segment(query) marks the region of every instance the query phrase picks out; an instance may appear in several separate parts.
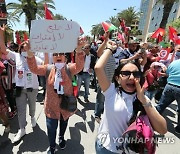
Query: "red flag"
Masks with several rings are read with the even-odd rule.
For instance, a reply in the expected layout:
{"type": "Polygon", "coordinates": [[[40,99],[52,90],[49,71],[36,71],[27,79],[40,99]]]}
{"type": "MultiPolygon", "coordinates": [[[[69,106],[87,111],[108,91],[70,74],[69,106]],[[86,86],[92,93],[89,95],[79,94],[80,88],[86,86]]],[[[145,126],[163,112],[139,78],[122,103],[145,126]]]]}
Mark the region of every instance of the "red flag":
{"type": "Polygon", "coordinates": [[[122,42],[125,42],[125,39],[123,35],[124,34],[118,33],[118,40],[122,40],[122,42]]]}
{"type": "Polygon", "coordinates": [[[174,27],[169,26],[169,40],[172,40],[173,42],[177,42],[176,41],[178,38],[176,29],[172,28],[174,27]]]}
{"type": "Polygon", "coordinates": [[[18,31],[16,31],[15,34],[16,40],[16,42],[19,46],[21,43],[21,41],[20,36],[18,31]]]}
{"type": "Polygon", "coordinates": [[[83,29],[80,27],[80,34],[83,35],[84,33],[83,29]]]}
{"type": "Polygon", "coordinates": [[[46,2],[44,5],[45,13],[45,19],[52,20],[53,20],[53,17],[51,13],[47,7],[47,6],[46,2]]]}
{"type": "Polygon", "coordinates": [[[166,60],[168,58],[170,51],[171,53],[171,48],[163,48],[159,53],[159,58],[162,60],[166,60]]]}
{"type": "Polygon", "coordinates": [[[126,28],[125,21],[126,20],[118,18],[119,22],[120,22],[120,26],[123,32],[124,31],[125,31],[126,28]]]}
{"type": "Polygon", "coordinates": [[[162,38],[161,34],[159,34],[157,40],[157,45],[158,43],[163,41],[163,36],[162,38]]]}
{"type": "Polygon", "coordinates": [[[158,38],[159,34],[163,37],[165,34],[165,29],[161,28],[159,28],[152,34],[151,38],[158,38]]]}
{"type": "Polygon", "coordinates": [[[176,42],[176,44],[180,45],[180,39],[177,39],[176,42]]]}
{"type": "Polygon", "coordinates": [[[26,33],[25,31],[24,34],[24,41],[27,41],[29,39],[27,34],[26,33]]]}

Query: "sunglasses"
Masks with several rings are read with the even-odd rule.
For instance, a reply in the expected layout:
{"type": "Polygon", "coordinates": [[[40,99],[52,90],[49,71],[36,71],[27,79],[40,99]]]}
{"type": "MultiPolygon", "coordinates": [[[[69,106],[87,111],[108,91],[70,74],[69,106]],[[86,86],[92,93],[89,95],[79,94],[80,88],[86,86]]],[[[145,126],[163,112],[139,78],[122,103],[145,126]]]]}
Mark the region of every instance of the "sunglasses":
{"type": "Polygon", "coordinates": [[[53,56],[59,56],[64,55],[64,53],[53,53],[53,56]]]}
{"type": "Polygon", "coordinates": [[[137,71],[132,72],[128,71],[122,71],[119,73],[123,76],[121,77],[125,77],[129,78],[132,73],[134,77],[135,78],[140,78],[141,76],[141,72],[137,71]]]}

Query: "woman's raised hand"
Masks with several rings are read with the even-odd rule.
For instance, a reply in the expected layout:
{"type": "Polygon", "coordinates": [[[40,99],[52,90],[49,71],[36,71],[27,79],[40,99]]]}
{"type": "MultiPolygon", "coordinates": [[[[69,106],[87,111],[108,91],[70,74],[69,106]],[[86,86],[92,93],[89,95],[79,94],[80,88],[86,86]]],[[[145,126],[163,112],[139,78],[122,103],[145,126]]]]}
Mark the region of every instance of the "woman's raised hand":
{"type": "Polygon", "coordinates": [[[32,57],[34,55],[32,51],[31,53],[30,46],[30,41],[28,40],[23,42],[22,42],[20,46],[21,47],[23,47],[23,50],[27,52],[28,56],[28,57],[32,57]]]}
{"type": "Polygon", "coordinates": [[[82,52],[82,47],[89,42],[87,40],[85,37],[78,37],[78,42],[76,52],[82,52]]]}
{"type": "Polygon", "coordinates": [[[116,42],[112,41],[113,40],[108,40],[107,44],[106,42],[106,47],[109,48],[113,51],[117,49],[117,45],[116,42]]]}
{"type": "Polygon", "coordinates": [[[142,87],[141,86],[138,79],[135,78],[134,80],[136,88],[137,96],[137,97],[142,104],[145,104],[146,102],[146,98],[144,94],[145,89],[146,88],[142,87]]]}

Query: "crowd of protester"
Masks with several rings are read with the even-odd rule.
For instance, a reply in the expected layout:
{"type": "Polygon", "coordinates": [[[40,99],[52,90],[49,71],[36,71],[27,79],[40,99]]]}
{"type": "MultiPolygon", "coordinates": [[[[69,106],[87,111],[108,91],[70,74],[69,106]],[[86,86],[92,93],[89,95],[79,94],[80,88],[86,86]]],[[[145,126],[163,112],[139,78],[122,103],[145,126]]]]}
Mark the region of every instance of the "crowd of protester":
{"type": "MultiPolygon", "coordinates": [[[[30,46],[28,40],[19,45],[15,43],[5,45],[4,36],[5,27],[0,27],[0,52],[1,56],[0,85],[0,118],[5,128],[6,133],[10,132],[11,127],[8,121],[12,119],[17,115],[19,124],[19,130],[13,139],[13,143],[19,142],[26,133],[26,127],[27,123],[26,118],[26,106],[29,105],[29,113],[31,120],[32,127],[36,127],[36,121],[35,117],[36,109],[36,102],[39,86],[43,88],[44,101],[43,101],[46,118],[47,134],[49,141],[49,146],[48,153],[51,154],[55,153],[56,147],[56,132],[59,120],[59,145],[62,150],[66,147],[66,142],[64,138],[65,131],[68,126],[68,119],[76,112],[69,112],[65,111],[59,107],[63,98],[63,94],[69,95],[73,94],[73,87],[71,82],[65,69],[68,65],[71,74],[76,75],[78,88],[77,99],[80,95],[80,89],[82,84],[84,84],[84,102],[89,103],[92,101],[88,98],[90,85],[94,88],[97,93],[94,112],[94,116],[96,120],[100,125],[98,133],[109,132],[110,136],[121,136],[127,128],[127,123],[131,118],[133,111],[133,103],[137,98],[144,109],[149,118],[154,130],[161,134],[165,134],[167,130],[167,125],[165,120],[161,114],[175,99],[177,103],[178,121],[174,131],[180,135],[180,69],[178,68],[180,63],[180,44],[171,44],[171,51],[166,59],[162,59],[159,54],[162,47],[158,44],[154,43],[140,42],[131,38],[126,43],[115,39],[109,39],[109,33],[106,33],[96,41],[89,42],[86,40],[79,38],[77,46],[74,52],[74,60],[68,58],[68,54],[60,53],[47,54],[41,53],[34,53],[30,51],[30,46]],[[156,108],[150,103],[153,98],[157,104],[156,108]],[[47,77],[48,65],[52,66],[47,77]],[[59,85],[60,80],[63,84],[59,85]]],[[[115,144],[111,143],[107,146],[99,148],[99,141],[97,137],[96,144],[96,153],[121,153],[115,148],[115,144]]]]}

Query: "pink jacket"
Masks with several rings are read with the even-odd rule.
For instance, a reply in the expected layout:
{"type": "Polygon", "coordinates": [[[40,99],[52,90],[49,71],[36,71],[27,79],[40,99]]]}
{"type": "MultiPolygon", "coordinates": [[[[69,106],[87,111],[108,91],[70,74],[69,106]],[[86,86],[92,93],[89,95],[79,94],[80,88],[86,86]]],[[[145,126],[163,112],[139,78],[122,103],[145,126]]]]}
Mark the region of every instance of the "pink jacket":
{"type": "MultiPolygon", "coordinates": [[[[55,76],[56,70],[55,72],[55,67],[53,67],[50,72],[50,73],[46,82],[46,92],[44,105],[45,111],[46,116],[53,119],[60,119],[60,115],[61,113],[64,119],[65,120],[75,113],[73,113],[63,110],[60,107],[61,99],[58,95],[54,90],[54,84],[55,76]]],[[[27,58],[28,65],[31,72],[38,75],[45,76],[46,74],[47,69],[47,65],[39,65],[37,66],[35,59],[35,57],[31,57],[33,58],[27,58]]],[[[71,74],[74,75],[81,71],[83,69],[84,63],[84,54],[83,52],[81,53],[77,53],[76,56],[76,60],[75,58],[76,63],[72,63],[68,64],[71,74]]],[[[72,95],[73,93],[72,81],[71,80],[68,76],[65,70],[65,68],[64,66],[61,70],[62,77],[64,85],[64,93],[67,95],[72,95]]]]}

